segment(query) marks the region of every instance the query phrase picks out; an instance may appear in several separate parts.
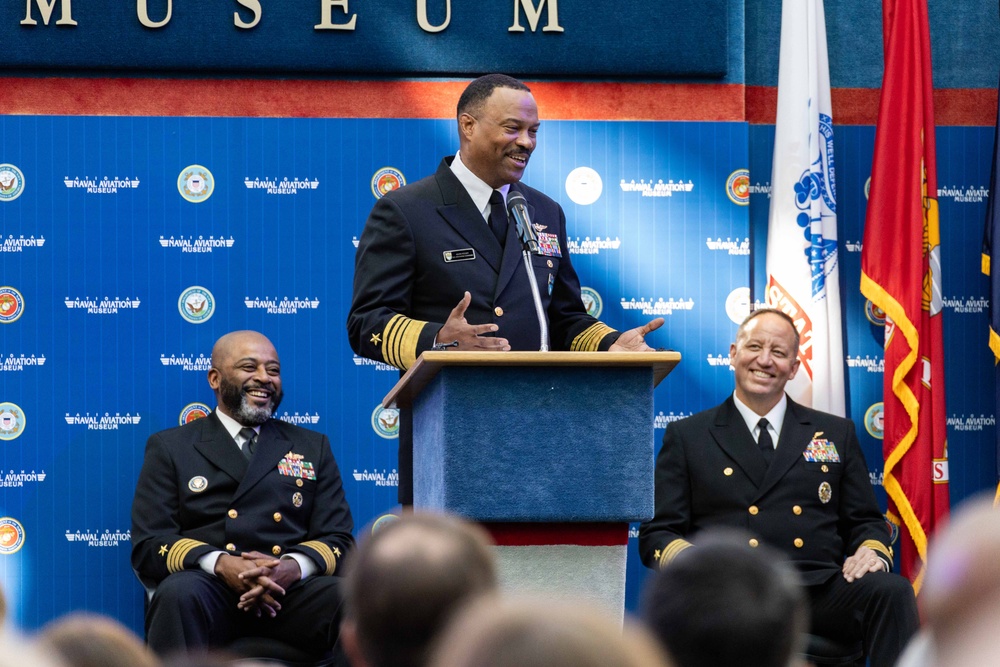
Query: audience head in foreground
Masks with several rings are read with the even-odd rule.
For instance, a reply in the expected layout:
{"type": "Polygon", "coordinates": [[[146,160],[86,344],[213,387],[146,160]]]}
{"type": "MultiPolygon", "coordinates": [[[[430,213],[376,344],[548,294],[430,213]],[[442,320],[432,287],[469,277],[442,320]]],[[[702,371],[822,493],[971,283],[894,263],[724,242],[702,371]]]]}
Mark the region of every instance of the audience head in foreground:
{"type": "Polygon", "coordinates": [[[38,637],[39,643],[57,653],[69,667],[156,667],[160,664],[158,659],[133,632],[115,620],[101,615],[81,613],[73,613],[55,620],[44,627],[38,637]]]}
{"type": "Polygon", "coordinates": [[[673,665],[655,639],[641,626],[626,622],[624,630],[616,618],[580,602],[518,598],[504,599],[484,597],[463,610],[442,634],[429,662],[430,667],[669,667],[673,665]]]}
{"type": "Polygon", "coordinates": [[[651,631],[659,638],[680,667],[785,667],[791,663],[799,647],[799,639],[808,627],[809,615],[807,599],[797,572],[778,552],[763,545],[753,549],[739,532],[719,529],[700,534],[693,548],[685,550],[649,580],[645,591],[642,614],[651,631]]]}
{"type": "MultiPolygon", "coordinates": [[[[1000,510],[989,497],[983,496],[966,501],[952,516],[950,525],[931,542],[926,575],[920,597],[926,627],[921,634],[929,634],[929,642],[923,647],[923,659],[905,664],[944,665],[951,667],[967,667],[1000,664],[1000,643],[997,639],[1000,616],[1000,510]]],[[[905,658],[915,658],[908,649],[905,658]]]]}
{"type": "Polygon", "coordinates": [[[457,609],[476,596],[497,590],[497,578],[490,539],[483,529],[456,517],[430,513],[409,513],[379,529],[360,546],[347,568],[345,584],[346,615],[341,630],[344,649],[354,667],[417,667],[425,664],[429,645],[457,609]]]}

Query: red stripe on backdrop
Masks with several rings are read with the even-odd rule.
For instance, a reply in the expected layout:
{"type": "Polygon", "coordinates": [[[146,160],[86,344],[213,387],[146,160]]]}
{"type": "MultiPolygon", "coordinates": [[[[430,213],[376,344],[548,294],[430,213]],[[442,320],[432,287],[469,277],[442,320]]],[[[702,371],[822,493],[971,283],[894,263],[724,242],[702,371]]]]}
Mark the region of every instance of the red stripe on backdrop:
{"type": "MultiPolygon", "coordinates": [[[[22,115],[197,116],[375,118],[451,118],[466,81],[351,81],[79,78],[0,78],[0,113],[22,115]]],[[[674,84],[594,82],[529,82],[545,119],[582,120],[655,120],[736,121],[744,119],[743,85],[718,84],[674,84]]]]}
{"type": "MultiPolygon", "coordinates": [[[[990,126],[995,123],[997,111],[997,97],[995,89],[938,89],[933,92],[936,121],[936,126],[990,126]]],[[[863,88],[833,88],[831,92],[834,123],[842,125],[876,125],[880,90],[863,88]]],[[[774,124],[776,115],[777,91],[776,87],[746,86],[746,113],[748,122],[752,124],[774,124]]]]}
{"type": "Polygon", "coordinates": [[[628,543],[628,523],[483,523],[482,525],[490,534],[498,546],[554,545],[609,546],[622,546],[628,543]]]}

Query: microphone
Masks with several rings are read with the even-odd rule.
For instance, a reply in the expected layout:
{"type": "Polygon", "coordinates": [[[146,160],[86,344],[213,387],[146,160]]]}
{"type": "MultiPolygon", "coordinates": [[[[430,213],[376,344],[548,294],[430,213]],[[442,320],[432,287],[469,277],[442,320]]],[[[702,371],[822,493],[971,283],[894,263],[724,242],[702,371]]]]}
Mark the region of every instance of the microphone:
{"type": "Polygon", "coordinates": [[[521,193],[514,191],[509,191],[507,197],[507,204],[508,214],[514,218],[517,232],[522,244],[522,258],[534,303],[539,326],[540,342],[539,351],[549,351],[549,340],[548,319],[541,300],[539,289],[532,264],[531,254],[539,254],[539,247],[538,236],[530,221],[525,198],[521,193]]]}
{"type": "Polygon", "coordinates": [[[537,254],[539,250],[539,245],[537,233],[531,223],[527,208],[527,203],[524,197],[521,193],[514,191],[509,191],[507,198],[507,207],[509,215],[515,219],[517,233],[525,250],[533,254],[537,254]]]}

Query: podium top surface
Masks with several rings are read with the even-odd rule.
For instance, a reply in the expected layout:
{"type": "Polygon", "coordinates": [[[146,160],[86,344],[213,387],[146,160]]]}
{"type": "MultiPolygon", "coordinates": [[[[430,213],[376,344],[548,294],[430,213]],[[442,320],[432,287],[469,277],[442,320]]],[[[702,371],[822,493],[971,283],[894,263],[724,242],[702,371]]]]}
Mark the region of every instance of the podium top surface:
{"type": "Polygon", "coordinates": [[[551,366],[556,367],[586,366],[595,367],[650,367],[653,372],[653,387],[657,386],[681,359],[680,353],[673,351],[645,352],[550,352],[533,351],[523,352],[480,352],[428,351],[421,354],[415,363],[400,379],[382,401],[383,407],[409,407],[415,398],[442,368],[450,366],[529,367],[551,366]]]}

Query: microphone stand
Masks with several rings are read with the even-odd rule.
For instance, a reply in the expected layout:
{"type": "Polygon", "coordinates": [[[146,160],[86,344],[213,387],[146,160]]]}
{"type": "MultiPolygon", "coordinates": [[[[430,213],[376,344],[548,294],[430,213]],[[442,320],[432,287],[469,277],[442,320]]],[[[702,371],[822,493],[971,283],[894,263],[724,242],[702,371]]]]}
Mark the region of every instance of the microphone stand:
{"type": "Polygon", "coordinates": [[[531,262],[531,255],[538,252],[539,246],[537,235],[534,229],[526,218],[528,213],[519,206],[511,206],[511,211],[516,223],[517,234],[522,244],[522,256],[533,298],[540,331],[540,351],[549,351],[549,332],[547,318],[542,303],[536,279],[531,262]]]}
{"type": "Polygon", "coordinates": [[[534,274],[531,259],[531,253],[526,243],[522,253],[524,265],[528,276],[540,330],[540,351],[549,351],[549,334],[546,314],[545,314],[538,289],[537,281],[534,274]]]}

